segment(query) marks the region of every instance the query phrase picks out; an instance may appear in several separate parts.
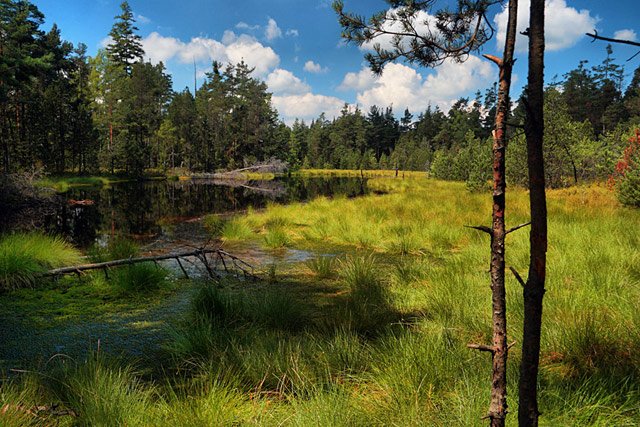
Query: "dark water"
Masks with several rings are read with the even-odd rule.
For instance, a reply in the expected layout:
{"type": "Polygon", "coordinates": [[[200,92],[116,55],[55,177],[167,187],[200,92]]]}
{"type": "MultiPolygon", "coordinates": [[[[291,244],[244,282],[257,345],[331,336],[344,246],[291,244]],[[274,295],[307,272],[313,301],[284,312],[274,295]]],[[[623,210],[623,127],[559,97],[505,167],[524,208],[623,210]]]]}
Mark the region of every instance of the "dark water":
{"type": "Polygon", "coordinates": [[[284,203],[309,200],[319,196],[330,196],[339,195],[354,197],[368,193],[366,181],[356,178],[284,178],[271,181],[252,181],[244,184],[201,180],[187,181],[154,181],[121,183],[102,188],[77,187],[64,194],[54,209],[54,213],[47,215],[44,221],[46,230],[62,235],[79,247],[86,247],[109,236],[125,236],[146,244],[180,239],[189,240],[190,235],[202,234],[201,216],[212,213],[229,213],[241,211],[249,207],[262,208],[269,202],[284,203]],[[92,204],[74,205],[73,200],[91,201],[92,204]]]}

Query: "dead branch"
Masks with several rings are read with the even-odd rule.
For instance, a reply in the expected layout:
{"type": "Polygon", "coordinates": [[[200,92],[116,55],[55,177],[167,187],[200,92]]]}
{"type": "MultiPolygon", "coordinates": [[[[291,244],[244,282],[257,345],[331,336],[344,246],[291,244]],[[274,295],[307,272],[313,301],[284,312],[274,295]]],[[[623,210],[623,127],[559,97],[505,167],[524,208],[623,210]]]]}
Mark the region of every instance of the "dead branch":
{"type": "Polygon", "coordinates": [[[475,226],[465,225],[464,227],[478,230],[486,233],[490,235],[491,236],[493,236],[493,231],[490,227],[484,226],[475,226]]]}
{"type": "Polygon", "coordinates": [[[510,266],[509,268],[511,272],[512,272],[516,279],[524,289],[525,285],[526,287],[526,283],[513,266],[510,266]]]}
{"type": "Polygon", "coordinates": [[[611,42],[630,45],[640,47],[640,42],[637,42],[629,40],[619,39],[606,37],[598,35],[597,31],[595,30],[594,29],[594,33],[584,33],[588,36],[593,38],[592,42],[596,40],[599,40],[611,42]]]}
{"type": "Polygon", "coordinates": [[[208,261],[207,255],[212,254],[216,254],[222,261],[225,272],[230,272],[224,260],[225,257],[231,260],[233,266],[236,272],[240,272],[246,277],[257,278],[254,267],[236,256],[229,253],[221,249],[208,249],[200,248],[193,251],[153,256],[140,257],[108,261],[104,262],[65,267],[50,270],[42,275],[46,277],[54,277],[69,274],[80,274],[83,272],[93,270],[103,270],[108,278],[108,268],[116,267],[146,262],[152,262],[157,263],[158,261],[174,259],[176,260],[185,277],[189,277],[181,262],[181,259],[190,262],[187,258],[192,257],[198,258],[212,278],[217,276],[208,261]]]}
{"type": "Polygon", "coordinates": [[[531,221],[527,222],[511,228],[506,231],[505,234],[508,234],[513,232],[521,228],[531,225],[531,221]]]}
{"type": "Polygon", "coordinates": [[[493,354],[497,351],[494,347],[482,344],[469,343],[467,346],[468,348],[473,349],[480,351],[489,352],[493,354]]]}

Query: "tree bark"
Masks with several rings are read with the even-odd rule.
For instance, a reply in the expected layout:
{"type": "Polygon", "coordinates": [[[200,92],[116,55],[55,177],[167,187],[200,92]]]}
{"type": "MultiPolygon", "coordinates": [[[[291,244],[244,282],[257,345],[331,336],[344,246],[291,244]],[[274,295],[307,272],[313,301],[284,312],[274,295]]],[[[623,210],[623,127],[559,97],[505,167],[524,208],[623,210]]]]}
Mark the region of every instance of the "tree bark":
{"type": "Polygon", "coordinates": [[[506,191],[505,162],[507,120],[510,104],[510,90],[512,75],[514,49],[515,45],[518,0],[510,0],[508,8],[509,14],[503,59],[488,55],[483,55],[488,59],[492,60],[499,68],[499,89],[495,128],[493,135],[493,190],[492,227],[488,231],[491,237],[491,261],[490,268],[492,299],[492,320],[493,330],[491,347],[482,346],[472,347],[485,351],[490,351],[492,355],[492,376],[491,399],[488,415],[491,425],[495,427],[501,427],[505,425],[507,410],[507,361],[508,357],[505,276],[505,238],[507,234],[505,224],[505,195],[506,191]]]}
{"type": "Polygon", "coordinates": [[[529,32],[529,63],[525,128],[528,159],[531,220],[530,241],[530,259],[528,277],[524,290],[524,326],[522,344],[522,357],[519,386],[519,409],[518,418],[520,426],[537,426],[539,413],[537,399],[537,382],[539,363],[543,298],[545,291],[547,236],[547,217],[543,152],[544,119],[543,108],[544,50],[545,43],[544,32],[544,0],[531,0],[529,32]]]}

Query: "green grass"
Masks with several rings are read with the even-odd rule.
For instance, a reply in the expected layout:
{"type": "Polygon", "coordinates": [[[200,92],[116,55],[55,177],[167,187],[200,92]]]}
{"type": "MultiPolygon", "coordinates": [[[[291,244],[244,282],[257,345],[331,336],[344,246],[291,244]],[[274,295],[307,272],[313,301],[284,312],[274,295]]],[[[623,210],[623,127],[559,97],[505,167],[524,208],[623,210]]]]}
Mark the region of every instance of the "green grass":
{"type": "MultiPolygon", "coordinates": [[[[83,409],[78,419],[64,420],[61,425],[90,425],[101,415],[127,425],[317,425],[340,426],[483,425],[489,401],[491,363],[489,355],[469,350],[466,343],[488,343],[492,335],[488,268],[490,243],[484,234],[463,227],[490,223],[491,196],[466,193],[463,183],[448,183],[416,177],[404,180],[383,178],[368,181],[371,187],[387,193],[356,198],[318,199],[305,204],[274,205],[223,224],[221,235],[239,244],[245,239],[266,245],[265,237],[277,229],[286,235],[287,247],[311,250],[319,255],[310,262],[279,266],[277,281],[242,282],[224,281],[219,285],[204,284],[167,345],[166,376],[148,378],[126,364],[79,365],[54,377],[71,386],[63,394],[51,383],[30,378],[17,379],[0,387],[2,402],[58,402],[83,409]],[[100,406],[82,393],[88,383],[98,389],[95,396],[108,400],[100,406]],[[323,253],[338,254],[339,262],[324,260],[323,253]],[[77,373],[81,366],[92,372],[77,373]],[[124,395],[130,402],[119,403],[124,395]],[[114,407],[121,403],[126,412],[114,407]]],[[[597,186],[549,191],[549,263],[541,353],[540,394],[541,426],[638,425],[640,421],[640,311],[640,235],[636,230],[640,212],[619,206],[612,192],[597,186]]],[[[516,426],[518,369],[523,316],[522,289],[513,277],[507,276],[509,341],[517,341],[509,356],[508,384],[510,413],[507,424],[516,426]]],[[[528,261],[528,234],[526,228],[508,236],[506,262],[525,274],[528,261]]],[[[512,188],[508,194],[507,222],[509,227],[527,221],[529,195],[523,190],[512,188]]],[[[0,416],[0,424],[21,425],[31,418],[15,411],[0,416]]]]}
{"type": "Polygon", "coordinates": [[[330,278],[335,275],[336,271],[336,261],[335,257],[328,255],[322,255],[310,259],[305,263],[308,268],[314,275],[320,279],[325,279],[330,278]]]}
{"type": "Polygon", "coordinates": [[[50,269],[80,263],[80,253],[70,245],[60,238],[36,233],[16,233],[0,237],[0,290],[10,290],[35,286],[41,274],[50,269]]]}
{"type": "Polygon", "coordinates": [[[67,192],[70,188],[86,186],[97,187],[107,186],[116,183],[129,181],[131,178],[107,175],[103,176],[90,176],[64,175],[62,176],[50,176],[37,181],[36,185],[40,187],[53,188],[56,192],[61,193],[67,192]]]}

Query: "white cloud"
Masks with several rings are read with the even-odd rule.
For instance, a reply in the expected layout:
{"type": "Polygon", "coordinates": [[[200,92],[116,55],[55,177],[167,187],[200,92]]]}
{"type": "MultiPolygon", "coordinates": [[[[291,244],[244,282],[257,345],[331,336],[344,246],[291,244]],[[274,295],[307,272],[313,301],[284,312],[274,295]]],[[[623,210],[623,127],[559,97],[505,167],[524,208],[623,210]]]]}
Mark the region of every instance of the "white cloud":
{"type": "Polygon", "coordinates": [[[635,41],[637,40],[637,36],[636,32],[632,29],[621,29],[623,30],[616,31],[612,37],[618,39],[622,40],[635,41]]]}
{"type": "Polygon", "coordinates": [[[350,72],[346,74],[341,85],[337,88],[344,91],[349,90],[363,91],[373,88],[377,80],[376,76],[373,74],[369,68],[363,68],[358,73],[350,72]]]}
{"type": "Polygon", "coordinates": [[[319,73],[324,73],[328,72],[328,68],[322,66],[310,60],[306,62],[304,66],[304,70],[310,73],[321,74],[319,73]]]}
{"type": "Polygon", "coordinates": [[[275,95],[285,96],[292,95],[300,95],[308,93],[312,90],[309,85],[303,82],[291,72],[283,69],[277,68],[267,76],[266,83],[270,91],[275,95]]]}
{"type": "Polygon", "coordinates": [[[100,40],[99,46],[102,48],[105,48],[111,44],[113,43],[113,38],[110,36],[108,36],[100,40]]]}
{"type": "Polygon", "coordinates": [[[286,36],[290,36],[297,37],[299,36],[299,31],[296,29],[288,29],[285,34],[286,36]]]}
{"type": "Polygon", "coordinates": [[[153,62],[165,62],[172,58],[186,45],[176,38],[161,36],[158,32],[153,32],[146,37],[142,41],[143,48],[145,52],[145,58],[150,60],[153,62]]]}
{"type": "Polygon", "coordinates": [[[377,77],[370,76],[368,69],[364,69],[357,73],[348,73],[340,88],[359,90],[357,97],[358,104],[367,109],[373,105],[384,106],[393,105],[395,111],[401,111],[408,107],[411,111],[423,111],[429,106],[439,106],[443,111],[447,111],[454,102],[460,97],[479,87],[488,86],[496,79],[497,73],[492,64],[475,56],[471,56],[462,64],[447,60],[439,67],[435,69],[435,73],[424,77],[414,69],[403,64],[391,63],[386,66],[381,76],[377,77]]]}
{"type": "MultiPolygon", "coordinates": [[[[589,10],[584,9],[578,10],[567,5],[565,0],[546,0],[545,19],[545,50],[550,51],[556,51],[572,47],[587,32],[593,31],[599,19],[592,16],[589,10]]],[[[518,33],[516,41],[516,50],[523,52],[528,50],[528,38],[519,33],[528,27],[530,1],[520,1],[518,5],[518,33]]],[[[497,39],[498,50],[503,50],[505,41],[508,13],[505,4],[502,11],[493,18],[498,30],[497,39]]]]}
{"type": "Polygon", "coordinates": [[[235,27],[235,28],[239,29],[248,30],[252,31],[257,30],[260,28],[260,25],[250,25],[242,21],[238,23],[237,23],[235,27]]]}
{"type": "Polygon", "coordinates": [[[147,24],[151,23],[151,19],[140,14],[139,13],[136,17],[136,20],[141,23],[143,24],[147,24]]]}
{"type": "Polygon", "coordinates": [[[265,29],[265,37],[268,41],[272,41],[278,38],[282,38],[282,32],[280,28],[278,26],[275,20],[271,18],[269,18],[268,23],[265,29]]]}
{"type": "Polygon", "coordinates": [[[194,37],[188,42],[184,42],[176,38],[163,36],[156,32],[153,32],[142,40],[143,47],[146,53],[145,57],[153,62],[168,61],[175,58],[181,63],[202,62],[209,62],[216,60],[225,63],[235,64],[243,61],[255,69],[255,75],[264,76],[279,65],[280,58],[271,48],[263,45],[253,37],[245,34],[237,35],[231,31],[225,31],[221,41],[204,37],[194,37]]]}
{"type": "Polygon", "coordinates": [[[272,96],[272,103],[286,123],[291,124],[297,118],[304,120],[308,122],[316,118],[324,111],[328,119],[339,116],[341,110],[345,103],[343,100],[333,97],[310,93],[300,95],[278,96],[272,96]]]}
{"type": "MultiPolygon", "coordinates": [[[[436,25],[435,17],[423,11],[418,11],[412,23],[413,27],[418,34],[427,36],[438,32],[436,25]]],[[[371,42],[364,43],[360,48],[362,50],[373,50],[374,45],[378,44],[385,49],[392,49],[393,46],[394,36],[387,34],[382,34],[373,39],[371,42]]],[[[396,18],[396,9],[391,9],[387,11],[387,17],[389,20],[383,26],[384,29],[391,32],[404,32],[403,26],[396,18]]],[[[410,38],[405,40],[410,40],[410,38]]]]}

